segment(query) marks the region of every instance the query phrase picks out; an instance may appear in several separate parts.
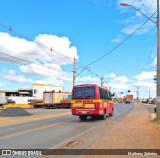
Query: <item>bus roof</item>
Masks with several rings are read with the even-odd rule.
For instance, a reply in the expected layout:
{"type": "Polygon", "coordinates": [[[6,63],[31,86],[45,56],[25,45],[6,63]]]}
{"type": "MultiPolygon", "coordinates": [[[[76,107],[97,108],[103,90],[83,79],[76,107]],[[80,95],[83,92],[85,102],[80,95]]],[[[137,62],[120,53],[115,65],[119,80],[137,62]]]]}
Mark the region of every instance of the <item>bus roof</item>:
{"type": "Polygon", "coordinates": [[[96,86],[100,87],[96,84],[78,84],[80,85],[76,85],[73,87],[77,87],[86,86],[96,86]]]}

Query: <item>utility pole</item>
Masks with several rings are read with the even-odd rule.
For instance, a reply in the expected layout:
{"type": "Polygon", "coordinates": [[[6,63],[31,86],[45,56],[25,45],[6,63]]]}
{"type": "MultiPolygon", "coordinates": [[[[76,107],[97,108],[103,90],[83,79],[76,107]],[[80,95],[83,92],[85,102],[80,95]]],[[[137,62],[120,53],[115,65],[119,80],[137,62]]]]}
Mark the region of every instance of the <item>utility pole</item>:
{"type": "Polygon", "coordinates": [[[73,87],[75,85],[76,75],[76,59],[74,57],[73,70],[73,87]]]}
{"type": "Polygon", "coordinates": [[[100,78],[101,83],[101,87],[102,87],[104,82],[103,81],[103,77],[100,78]]]}
{"type": "Polygon", "coordinates": [[[137,9],[132,5],[130,5],[126,3],[120,3],[120,5],[125,6],[129,6],[133,8],[137,11],[141,13],[143,15],[149,20],[156,24],[157,30],[157,82],[156,89],[157,87],[156,94],[156,98],[157,112],[157,116],[156,114],[157,119],[160,119],[160,38],[159,40],[160,36],[160,28],[159,23],[160,19],[159,12],[159,0],[157,0],[157,21],[155,22],[151,19],[152,18],[147,16],[139,10],[137,9]]]}
{"type": "Polygon", "coordinates": [[[160,100],[159,102],[160,96],[160,45],[159,41],[160,43],[159,37],[160,39],[160,32],[159,19],[160,21],[159,12],[159,0],[157,0],[157,104],[156,102],[157,106],[157,117],[156,115],[157,119],[160,119],[160,100]]]}
{"type": "Polygon", "coordinates": [[[139,102],[139,87],[137,85],[137,99],[139,102]]]}

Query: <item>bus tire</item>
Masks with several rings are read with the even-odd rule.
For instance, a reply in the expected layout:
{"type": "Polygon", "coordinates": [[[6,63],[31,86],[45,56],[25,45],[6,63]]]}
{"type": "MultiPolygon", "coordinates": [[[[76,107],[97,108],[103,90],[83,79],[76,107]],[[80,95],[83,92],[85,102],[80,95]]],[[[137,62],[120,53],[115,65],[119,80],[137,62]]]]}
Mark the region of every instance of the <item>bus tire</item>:
{"type": "Polygon", "coordinates": [[[101,120],[105,120],[106,119],[105,115],[106,117],[106,108],[104,111],[104,115],[99,116],[99,117],[101,120]]]}
{"type": "Polygon", "coordinates": [[[109,116],[113,116],[113,110],[112,108],[112,113],[109,113],[109,116]]]}
{"type": "Polygon", "coordinates": [[[87,116],[79,116],[79,119],[83,121],[87,120],[87,116]]]}
{"type": "Polygon", "coordinates": [[[92,120],[98,120],[99,119],[98,115],[95,115],[91,116],[92,120]]]}
{"type": "Polygon", "coordinates": [[[105,120],[106,116],[105,118],[105,115],[101,115],[100,117],[99,115],[100,120],[105,120]]]}

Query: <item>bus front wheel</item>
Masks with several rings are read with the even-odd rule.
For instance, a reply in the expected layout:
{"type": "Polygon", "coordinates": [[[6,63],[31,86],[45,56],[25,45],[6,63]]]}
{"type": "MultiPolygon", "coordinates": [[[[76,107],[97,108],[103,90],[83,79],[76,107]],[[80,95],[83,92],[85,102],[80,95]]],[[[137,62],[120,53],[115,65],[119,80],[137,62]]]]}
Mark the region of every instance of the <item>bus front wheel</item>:
{"type": "Polygon", "coordinates": [[[79,119],[83,121],[87,120],[87,116],[79,116],[79,119]]]}

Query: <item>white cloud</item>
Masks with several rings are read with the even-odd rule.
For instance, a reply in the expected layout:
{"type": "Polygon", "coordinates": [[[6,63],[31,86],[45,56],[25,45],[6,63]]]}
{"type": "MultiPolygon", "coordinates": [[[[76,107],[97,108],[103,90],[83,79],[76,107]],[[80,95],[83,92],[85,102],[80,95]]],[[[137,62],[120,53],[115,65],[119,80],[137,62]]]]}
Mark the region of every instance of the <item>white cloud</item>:
{"type": "Polygon", "coordinates": [[[121,76],[116,78],[113,80],[116,82],[129,82],[129,79],[125,76],[121,76]]]}
{"type": "MultiPolygon", "coordinates": [[[[136,93],[139,92],[139,98],[141,99],[145,98],[145,99],[149,98],[149,94],[151,98],[155,98],[156,96],[156,84],[152,81],[139,81],[134,83],[133,84],[134,90],[136,93]]],[[[136,95],[137,97],[137,94],[136,95]]]]}
{"type": "Polygon", "coordinates": [[[42,80],[37,80],[33,83],[38,84],[47,84],[46,81],[42,80]]]}
{"type": "Polygon", "coordinates": [[[112,88],[113,89],[115,89],[120,92],[121,91],[126,91],[130,89],[130,85],[125,83],[120,82],[120,84],[118,81],[117,83],[113,83],[109,84],[112,88]]]}
{"type": "Polygon", "coordinates": [[[49,77],[44,79],[47,84],[50,85],[63,85],[64,81],[62,79],[58,78],[58,79],[54,77],[49,77]]]}
{"type": "MultiPolygon", "coordinates": [[[[138,24],[132,24],[123,29],[122,30],[121,32],[125,34],[131,34],[137,30],[142,24],[142,23],[138,24]]],[[[149,29],[150,31],[153,26],[152,24],[148,23],[145,24],[145,25],[136,32],[136,34],[145,34],[149,32],[149,29]]]]}
{"type": "Polygon", "coordinates": [[[90,76],[86,76],[81,78],[79,77],[75,80],[79,81],[88,82],[93,82],[91,83],[96,82],[100,82],[100,78],[94,78],[90,76]]]}
{"type": "Polygon", "coordinates": [[[9,75],[16,75],[16,72],[14,70],[10,70],[6,73],[9,75]]]}
{"type": "Polygon", "coordinates": [[[153,54],[151,54],[151,56],[153,59],[155,55],[153,54]]]}
{"type": "Polygon", "coordinates": [[[149,82],[145,81],[146,82],[142,81],[144,82],[139,82],[133,83],[133,86],[136,87],[149,87],[147,88],[155,87],[155,84],[153,82],[149,82]]]}
{"type": "Polygon", "coordinates": [[[157,58],[155,58],[153,62],[153,63],[146,67],[149,68],[155,68],[156,70],[157,66],[157,58]]]}
{"type": "Polygon", "coordinates": [[[3,53],[7,54],[9,56],[3,55],[5,54],[0,54],[1,60],[7,60],[11,62],[25,62],[24,60],[33,62],[33,61],[38,60],[42,62],[49,62],[54,61],[60,65],[65,64],[69,64],[73,63],[73,57],[78,58],[77,51],[76,47],[72,46],[71,47],[71,43],[67,37],[59,37],[55,35],[39,34],[41,35],[36,36],[34,41],[28,41],[25,39],[20,38],[11,36],[7,33],[4,33],[0,32],[0,52],[3,53]],[[11,56],[17,57],[16,58],[8,57],[11,56]],[[18,58],[24,59],[23,60],[19,60],[18,58]]]}
{"type": "Polygon", "coordinates": [[[7,86],[5,84],[1,83],[0,82],[0,87],[5,86],[7,86]]]}
{"type": "Polygon", "coordinates": [[[59,65],[55,64],[56,63],[51,63],[41,64],[37,62],[35,63],[33,63],[26,65],[19,66],[20,71],[23,73],[29,74],[31,75],[46,76],[53,76],[61,72],[62,72],[62,70],[59,65]]]}
{"type": "MultiPolygon", "coordinates": [[[[145,16],[141,14],[132,7],[127,6],[129,7],[120,6],[122,7],[118,7],[122,10],[126,10],[126,9],[131,12],[131,10],[134,14],[134,16],[128,18],[122,21],[122,22],[127,24],[127,26],[121,31],[125,34],[130,34],[134,32],[141,24],[142,18],[144,22],[145,16]],[[128,25],[129,23],[129,27],[128,25]]],[[[143,0],[139,1],[131,0],[125,0],[125,4],[126,3],[133,6],[137,9],[139,10],[147,16],[149,17],[154,13],[155,13],[157,9],[156,7],[157,1],[155,0],[143,0]]],[[[145,34],[149,32],[151,32],[152,28],[156,25],[154,23],[150,21],[150,22],[145,24],[142,28],[137,31],[136,34],[145,34]]],[[[118,5],[123,1],[119,0],[118,3],[118,5]]],[[[155,21],[155,19],[151,19],[154,21],[155,21]]]]}
{"type": "MultiPolygon", "coordinates": [[[[139,89],[139,98],[148,98],[149,92],[147,91],[150,91],[150,97],[154,98],[156,95],[156,84],[154,83],[152,75],[156,73],[155,72],[151,72],[147,73],[143,72],[139,74],[136,77],[137,80],[133,80],[129,78],[126,76],[121,76],[113,78],[109,83],[107,83],[111,89],[112,92],[115,92],[118,97],[119,95],[120,97],[120,92],[124,92],[123,93],[121,96],[125,96],[127,93],[128,95],[128,90],[132,91],[129,93],[134,95],[134,98],[137,98],[137,86],[139,89]]],[[[112,73],[104,75],[106,76],[104,77],[109,77],[109,75],[112,74],[112,73]]]]}
{"type": "Polygon", "coordinates": [[[140,81],[147,80],[153,80],[154,75],[156,75],[156,72],[155,71],[152,71],[148,72],[142,72],[134,77],[136,78],[136,79],[140,81]]]}
{"type": "MultiPolygon", "coordinates": [[[[72,72],[66,72],[62,70],[61,65],[72,64],[73,64],[73,58],[78,58],[77,50],[75,46],[71,46],[71,41],[66,37],[59,37],[55,35],[39,34],[41,35],[36,36],[34,40],[32,41],[28,41],[25,39],[11,36],[10,34],[0,32],[0,60],[21,64],[19,67],[21,73],[30,75],[41,76],[45,77],[44,80],[50,80],[47,78],[52,77],[53,77],[58,81],[54,81],[57,83],[61,82],[61,84],[65,81],[71,81],[72,79],[72,72]],[[26,62],[29,61],[31,62],[26,62]]],[[[2,69],[3,73],[4,73],[3,77],[8,80],[14,82],[34,82],[32,81],[34,80],[25,78],[23,75],[17,75],[15,71],[11,70],[6,73],[6,69],[2,69]]],[[[36,82],[40,82],[42,81],[38,81],[36,82]]]]}
{"type": "Polygon", "coordinates": [[[122,23],[130,24],[134,22],[135,22],[136,18],[135,16],[131,17],[130,17],[126,19],[122,20],[122,23]]]}
{"type": "Polygon", "coordinates": [[[68,64],[73,63],[74,56],[77,60],[78,59],[77,50],[75,46],[71,46],[71,41],[66,37],[59,37],[55,35],[39,34],[35,39],[35,44],[36,42],[39,46],[39,48],[43,54],[42,59],[41,57],[42,62],[43,60],[48,61],[52,61],[53,59],[56,63],[63,64],[68,64]],[[46,52],[46,49],[47,51],[49,47],[52,51],[50,51],[50,50],[46,52]]]}
{"type": "Polygon", "coordinates": [[[23,73],[31,75],[39,76],[43,76],[45,81],[50,77],[51,78],[53,78],[65,81],[71,81],[72,79],[73,73],[71,72],[66,72],[61,69],[60,66],[54,63],[51,63],[41,64],[37,62],[36,64],[34,63],[28,64],[30,65],[25,65],[19,66],[20,71],[23,73]]]}
{"type": "Polygon", "coordinates": [[[9,70],[6,74],[3,75],[3,79],[4,78],[12,82],[21,83],[33,83],[33,80],[32,79],[28,79],[25,77],[21,75],[15,74],[17,73],[13,70],[9,70]]]}
{"type": "Polygon", "coordinates": [[[116,74],[112,72],[110,73],[108,73],[103,76],[106,78],[115,78],[116,76],[116,74]]]}
{"type": "Polygon", "coordinates": [[[110,73],[109,76],[111,78],[115,78],[117,76],[113,73],[110,73]]]}
{"type": "MultiPolygon", "coordinates": [[[[133,0],[125,0],[124,2],[130,5],[132,5],[138,9],[142,12],[146,14],[153,14],[157,9],[157,0],[135,0],[137,1],[133,0]]],[[[128,8],[128,9],[132,9],[134,8],[126,7],[121,7],[121,9],[128,8]]],[[[123,0],[118,0],[118,6],[122,1],[123,0]]]]}
{"type": "Polygon", "coordinates": [[[17,37],[13,37],[7,33],[1,33],[0,31],[0,52],[3,53],[7,54],[9,56],[3,55],[5,54],[0,54],[0,57],[5,60],[7,59],[12,62],[14,61],[19,62],[24,62],[23,60],[15,59],[18,58],[22,58],[22,59],[31,61],[35,61],[33,60],[38,57],[38,53],[35,52],[38,52],[38,48],[35,43],[28,41],[24,39],[21,39],[17,37]],[[16,58],[14,58],[10,57],[12,56],[16,57],[16,58]]]}
{"type": "Polygon", "coordinates": [[[112,42],[114,43],[118,43],[122,41],[123,40],[116,38],[118,39],[113,39],[112,42]]]}

